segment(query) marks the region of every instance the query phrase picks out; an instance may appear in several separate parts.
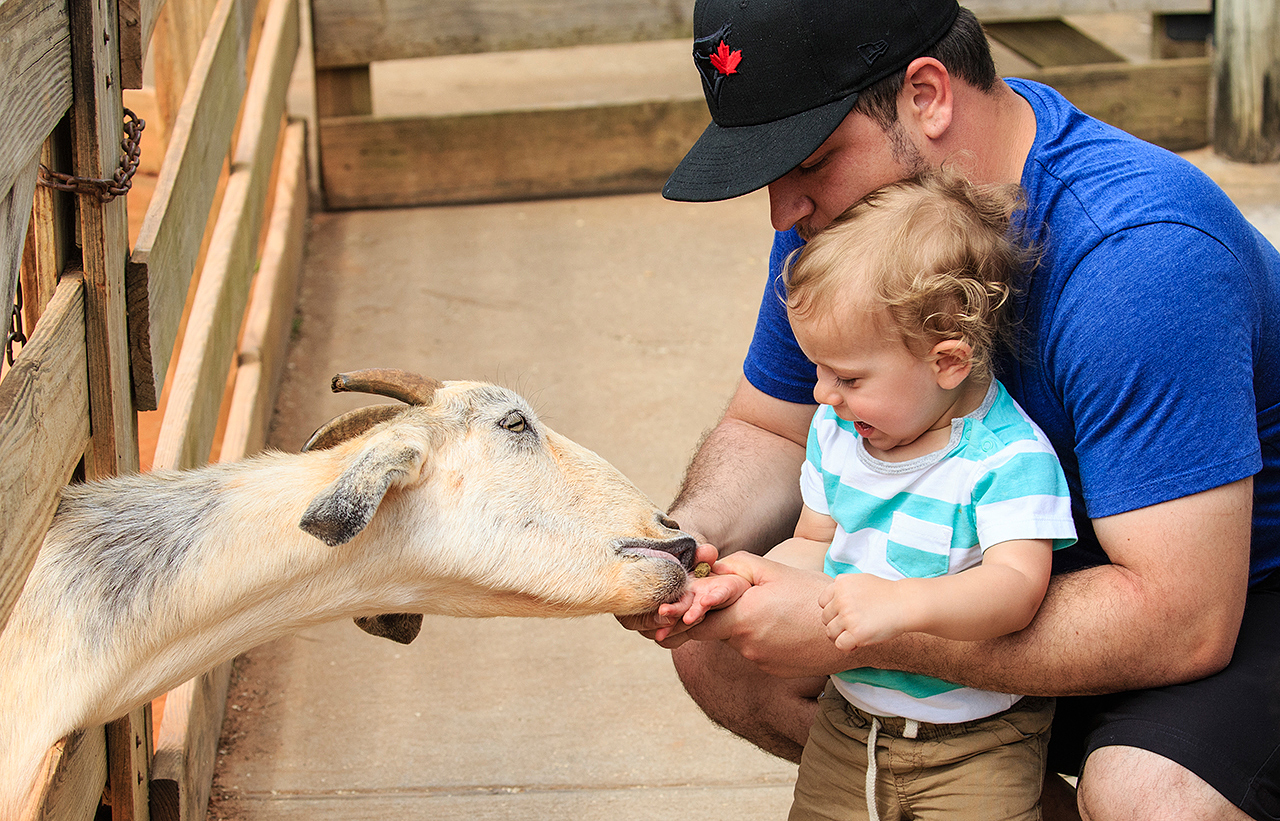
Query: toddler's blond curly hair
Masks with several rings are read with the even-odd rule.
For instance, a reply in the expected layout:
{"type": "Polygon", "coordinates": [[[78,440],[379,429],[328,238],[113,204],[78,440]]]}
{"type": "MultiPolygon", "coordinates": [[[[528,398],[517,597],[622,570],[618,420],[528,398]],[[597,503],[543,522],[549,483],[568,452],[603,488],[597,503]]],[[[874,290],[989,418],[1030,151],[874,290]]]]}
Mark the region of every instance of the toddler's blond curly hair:
{"type": "Polygon", "coordinates": [[[1034,263],[1033,250],[1011,238],[1011,219],[1023,201],[1019,185],[973,185],[957,172],[943,168],[890,184],[863,197],[787,260],[783,275],[788,313],[792,318],[838,320],[848,310],[885,311],[884,315],[911,351],[922,357],[940,341],[962,340],[972,348],[972,372],[982,378],[992,378],[992,352],[1010,335],[1009,306],[1017,277],[1034,263]]]}

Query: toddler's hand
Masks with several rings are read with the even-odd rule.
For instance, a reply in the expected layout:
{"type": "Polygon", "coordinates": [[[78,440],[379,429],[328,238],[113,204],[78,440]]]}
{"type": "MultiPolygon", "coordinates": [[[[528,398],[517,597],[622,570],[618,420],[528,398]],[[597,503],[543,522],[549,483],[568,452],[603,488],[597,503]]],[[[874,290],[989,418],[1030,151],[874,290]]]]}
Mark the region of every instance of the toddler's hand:
{"type": "Polygon", "coordinates": [[[841,651],[850,652],[860,647],[889,640],[905,632],[906,619],[894,590],[894,582],[867,573],[852,573],[838,576],[818,598],[828,636],[841,651]]]}
{"type": "Polygon", "coordinates": [[[658,612],[659,620],[676,619],[671,626],[658,629],[654,636],[655,641],[660,643],[671,636],[683,632],[701,621],[708,612],[728,606],[737,600],[751,585],[747,579],[727,571],[720,573],[713,563],[710,575],[704,578],[691,577],[686,591],[677,602],[660,605],[658,612]]]}

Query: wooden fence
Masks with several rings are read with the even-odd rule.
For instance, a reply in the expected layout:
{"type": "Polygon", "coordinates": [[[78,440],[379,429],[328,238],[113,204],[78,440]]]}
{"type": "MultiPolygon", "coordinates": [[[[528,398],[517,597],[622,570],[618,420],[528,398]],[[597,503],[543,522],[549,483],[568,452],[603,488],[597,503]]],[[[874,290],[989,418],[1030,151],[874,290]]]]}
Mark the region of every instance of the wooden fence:
{"type": "MultiPolygon", "coordinates": [[[[0,281],[21,284],[22,311],[16,322],[25,340],[0,385],[0,504],[7,513],[0,528],[0,630],[19,595],[53,513],[60,488],[78,474],[92,479],[140,469],[139,412],[160,408],[152,468],[184,468],[205,463],[221,430],[220,458],[235,458],[262,448],[292,316],[307,207],[305,124],[286,121],[283,103],[300,42],[299,0],[169,0],[17,0],[0,4],[0,54],[9,70],[0,75],[0,192],[0,257],[9,265],[0,281]],[[141,87],[144,53],[165,54],[160,127],[168,143],[146,214],[130,250],[126,195],[110,199],[37,186],[38,167],[87,179],[112,179],[122,164],[123,87],[141,87]]],[[[225,666],[168,694],[160,726],[153,731],[149,706],[108,726],[79,732],[53,748],[46,759],[40,794],[29,818],[93,819],[105,803],[112,819],[203,819],[229,672],[225,666]]]]}
{"type": "MultiPolygon", "coordinates": [[[[657,190],[710,119],[700,93],[621,103],[480,111],[440,116],[382,116],[374,110],[370,64],[380,61],[497,51],[691,37],[693,3],[661,0],[436,0],[428,5],[410,0],[312,0],[320,165],[326,205],[332,208],[364,208],[657,190]]],[[[1209,141],[1208,105],[1210,65],[1202,40],[1196,56],[1130,61],[1060,19],[1066,15],[1100,12],[1147,12],[1157,14],[1157,30],[1164,16],[1209,12],[1210,0],[972,0],[964,3],[987,25],[992,38],[1030,67],[1017,74],[1052,85],[1085,111],[1173,151],[1202,146],[1209,141]]]]}

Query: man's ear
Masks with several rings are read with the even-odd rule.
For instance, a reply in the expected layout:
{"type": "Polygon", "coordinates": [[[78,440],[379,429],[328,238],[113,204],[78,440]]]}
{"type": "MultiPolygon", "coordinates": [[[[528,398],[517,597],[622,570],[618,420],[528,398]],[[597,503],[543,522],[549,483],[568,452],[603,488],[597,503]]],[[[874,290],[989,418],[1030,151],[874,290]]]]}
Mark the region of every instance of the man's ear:
{"type": "Polygon", "coordinates": [[[939,386],[946,390],[950,390],[959,386],[971,373],[973,365],[973,352],[970,344],[962,340],[945,340],[936,344],[930,351],[933,367],[939,386]]]}
{"type": "Polygon", "coordinates": [[[915,58],[908,66],[899,102],[907,111],[900,110],[900,116],[909,116],[918,126],[922,134],[930,140],[939,140],[951,125],[954,103],[949,72],[938,60],[928,57],[915,58]]]}

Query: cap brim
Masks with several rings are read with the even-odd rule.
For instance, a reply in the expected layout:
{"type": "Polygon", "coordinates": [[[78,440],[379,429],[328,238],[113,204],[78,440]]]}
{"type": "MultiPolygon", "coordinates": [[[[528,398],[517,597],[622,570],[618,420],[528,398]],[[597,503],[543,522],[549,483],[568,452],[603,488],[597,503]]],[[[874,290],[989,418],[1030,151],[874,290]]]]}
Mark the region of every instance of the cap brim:
{"type": "Polygon", "coordinates": [[[767,186],[799,165],[820,147],[851,111],[858,97],[856,92],[847,97],[776,121],[751,126],[723,127],[712,122],[672,173],[663,189],[663,197],[676,201],[705,202],[734,198],[767,186]]]}

